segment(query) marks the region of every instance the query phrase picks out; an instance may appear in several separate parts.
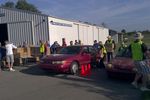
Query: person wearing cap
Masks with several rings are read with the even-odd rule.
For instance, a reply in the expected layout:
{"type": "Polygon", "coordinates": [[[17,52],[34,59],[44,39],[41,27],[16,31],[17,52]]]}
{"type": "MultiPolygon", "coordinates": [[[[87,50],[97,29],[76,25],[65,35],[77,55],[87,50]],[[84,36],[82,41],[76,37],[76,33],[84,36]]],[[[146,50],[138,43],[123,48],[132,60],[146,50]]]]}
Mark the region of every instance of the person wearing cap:
{"type": "Polygon", "coordinates": [[[110,60],[113,59],[113,54],[115,50],[116,47],[115,42],[110,35],[107,37],[106,43],[105,41],[105,46],[107,53],[107,62],[108,62],[112,61],[110,60]]]}
{"type": "Polygon", "coordinates": [[[129,49],[131,53],[131,56],[134,62],[135,66],[136,74],[133,82],[132,83],[133,86],[137,88],[138,86],[138,81],[142,76],[142,87],[140,88],[142,91],[149,90],[146,86],[146,83],[147,79],[146,81],[147,76],[145,72],[146,72],[146,69],[142,70],[143,64],[142,64],[146,56],[145,56],[147,52],[147,50],[148,50],[146,45],[145,44],[142,40],[144,36],[143,37],[142,33],[138,32],[136,34],[135,32],[134,39],[135,39],[134,42],[133,42],[129,45],[129,49]]]}

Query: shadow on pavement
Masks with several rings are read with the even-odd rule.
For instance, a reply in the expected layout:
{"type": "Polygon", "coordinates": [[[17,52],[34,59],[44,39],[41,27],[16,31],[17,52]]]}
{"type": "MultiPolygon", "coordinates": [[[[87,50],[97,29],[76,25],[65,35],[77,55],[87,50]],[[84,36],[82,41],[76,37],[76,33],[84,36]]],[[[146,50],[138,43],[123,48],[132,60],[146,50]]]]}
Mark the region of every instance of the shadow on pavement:
{"type": "Polygon", "coordinates": [[[91,93],[95,93],[99,95],[102,95],[110,99],[111,100],[141,100],[141,93],[138,89],[134,89],[130,84],[131,83],[121,80],[108,79],[105,69],[97,70],[98,69],[93,69],[91,75],[85,77],[77,76],[66,74],[60,74],[56,73],[46,72],[35,66],[33,66],[26,69],[19,71],[25,74],[35,75],[39,76],[38,75],[42,76],[42,75],[50,77],[62,79],[63,81],[62,80],[61,84],[75,88],[79,88],[83,90],[87,91],[91,93]]]}

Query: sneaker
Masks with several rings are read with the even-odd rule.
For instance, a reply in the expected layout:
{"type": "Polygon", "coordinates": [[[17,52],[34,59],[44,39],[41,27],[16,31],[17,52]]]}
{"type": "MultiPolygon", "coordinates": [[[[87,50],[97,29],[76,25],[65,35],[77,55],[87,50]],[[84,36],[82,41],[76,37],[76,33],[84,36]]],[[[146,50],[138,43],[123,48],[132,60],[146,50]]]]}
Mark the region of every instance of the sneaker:
{"type": "Polygon", "coordinates": [[[138,84],[135,82],[130,83],[136,88],[138,88],[138,84]]]}
{"type": "Polygon", "coordinates": [[[8,70],[13,72],[16,71],[12,68],[11,68],[8,70]]]}
{"type": "Polygon", "coordinates": [[[150,91],[150,89],[149,89],[146,87],[141,87],[140,90],[143,91],[150,91]]]}

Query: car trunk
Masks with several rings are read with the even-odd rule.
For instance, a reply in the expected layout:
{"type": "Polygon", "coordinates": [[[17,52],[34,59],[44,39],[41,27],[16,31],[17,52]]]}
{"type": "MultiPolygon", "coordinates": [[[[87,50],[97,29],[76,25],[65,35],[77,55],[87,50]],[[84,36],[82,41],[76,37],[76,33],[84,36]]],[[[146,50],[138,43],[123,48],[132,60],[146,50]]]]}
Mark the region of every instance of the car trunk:
{"type": "Polygon", "coordinates": [[[119,69],[128,70],[132,70],[134,66],[134,63],[132,59],[131,58],[119,57],[115,57],[117,58],[113,59],[112,64],[113,64],[115,68],[119,69]]]}

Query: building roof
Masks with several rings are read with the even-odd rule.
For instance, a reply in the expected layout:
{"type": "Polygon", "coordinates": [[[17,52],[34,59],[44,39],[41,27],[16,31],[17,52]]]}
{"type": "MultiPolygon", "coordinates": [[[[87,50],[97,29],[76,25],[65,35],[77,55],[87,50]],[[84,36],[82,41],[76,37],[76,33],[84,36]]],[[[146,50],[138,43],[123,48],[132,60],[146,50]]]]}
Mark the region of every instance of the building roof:
{"type": "Polygon", "coordinates": [[[42,16],[50,17],[64,20],[73,22],[78,23],[89,25],[97,26],[100,27],[105,28],[101,26],[96,24],[93,24],[89,22],[85,22],[78,20],[71,20],[63,18],[61,18],[54,16],[49,15],[41,13],[29,11],[15,8],[4,7],[0,7],[0,9],[4,9],[11,10],[15,11],[28,13],[33,14],[39,15],[42,16]]]}

